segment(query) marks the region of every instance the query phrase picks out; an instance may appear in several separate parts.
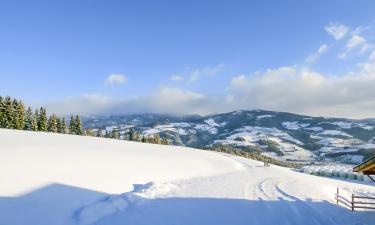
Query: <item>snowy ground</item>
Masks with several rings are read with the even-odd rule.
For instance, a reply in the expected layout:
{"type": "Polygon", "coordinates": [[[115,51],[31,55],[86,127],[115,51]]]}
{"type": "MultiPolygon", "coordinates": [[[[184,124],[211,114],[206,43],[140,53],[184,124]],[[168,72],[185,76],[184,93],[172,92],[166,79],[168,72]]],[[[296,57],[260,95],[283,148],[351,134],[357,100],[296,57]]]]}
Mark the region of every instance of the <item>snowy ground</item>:
{"type": "Polygon", "coordinates": [[[0,130],[0,224],[12,225],[25,224],[51,225],[58,224],[66,225],[81,224],[113,225],[122,224],[166,224],[259,224],[263,225],[288,224],[375,224],[375,211],[367,211],[353,212],[334,203],[333,198],[337,186],[373,195],[375,191],[375,186],[363,183],[354,183],[310,175],[275,166],[265,167],[260,162],[221,154],[179,147],[163,146],[86,137],[4,130],[0,130]]]}

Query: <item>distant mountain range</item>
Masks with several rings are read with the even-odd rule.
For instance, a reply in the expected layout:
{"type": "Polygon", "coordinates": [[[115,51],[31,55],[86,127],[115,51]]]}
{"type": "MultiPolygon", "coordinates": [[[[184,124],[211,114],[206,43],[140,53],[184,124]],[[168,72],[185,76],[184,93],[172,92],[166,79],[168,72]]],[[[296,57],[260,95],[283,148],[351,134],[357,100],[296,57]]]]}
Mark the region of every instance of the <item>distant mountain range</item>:
{"type": "Polygon", "coordinates": [[[289,113],[259,110],[242,110],[233,112],[204,116],[195,115],[180,117],[161,114],[139,114],[133,115],[88,117],[84,119],[85,128],[101,129],[109,131],[116,130],[120,133],[120,139],[126,139],[126,134],[130,128],[145,135],[151,135],[158,134],[169,139],[172,144],[193,147],[208,147],[218,145],[227,145],[246,150],[259,150],[264,154],[281,160],[306,162],[317,161],[334,161],[353,164],[358,163],[370,156],[375,154],[375,120],[370,119],[362,120],[357,120],[338,118],[316,117],[306,116],[289,113]]]}

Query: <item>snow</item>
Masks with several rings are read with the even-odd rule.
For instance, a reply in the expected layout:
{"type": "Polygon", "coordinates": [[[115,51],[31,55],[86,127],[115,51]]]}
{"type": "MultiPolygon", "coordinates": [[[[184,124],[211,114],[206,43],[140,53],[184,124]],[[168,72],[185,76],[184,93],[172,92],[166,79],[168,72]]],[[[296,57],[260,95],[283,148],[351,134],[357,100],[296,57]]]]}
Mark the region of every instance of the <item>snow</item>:
{"type": "Polygon", "coordinates": [[[169,131],[174,132],[180,135],[188,135],[189,131],[188,131],[183,128],[189,128],[191,125],[188,123],[172,123],[168,124],[158,125],[153,128],[145,130],[143,133],[143,135],[152,135],[160,133],[165,131],[169,131]]]}
{"type": "Polygon", "coordinates": [[[291,122],[282,122],[283,127],[284,127],[289,130],[300,130],[301,128],[305,128],[311,125],[309,124],[311,123],[305,123],[299,124],[298,121],[295,121],[291,122]]]}
{"type": "Polygon", "coordinates": [[[307,130],[310,130],[316,132],[320,132],[324,130],[322,127],[312,127],[308,128],[304,128],[307,130]]]}
{"type": "Polygon", "coordinates": [[[214,126],[213,126],[206,124],[196,124],[194,128],[198,130],[209,132],[211,134],[217,134],[218,132],[217,128],[214,126]]]}
{"type": "Polygon", "coordinates": [[[343,129],[351,129],[355,127],[358,127],[367,130],[371,130],[375,127],[369,125],[366,123],[356,122],[352,122],[339,121],[335,122],[321,122],[324,123],[335,125],[343,129]]]}
{"type": "Polygon", "coordinates": [[[336,130],[323,130],[325,131],[321,132],[322,135],[326,135],[337,136],[341,136],[352,137],[352,136],[342,131],[336,130]]]}
{"type": "Polygon", "coordinates": [[[280,224],[304,224],[308,225],[327,224],[372,224],[375,219],[375,213],[366,210],[353,212],[340,205],[336,205],[333,198],[337,187],[374,196],[375,186],[363,181],[352,182],[315,176],[276,166],[266,167],[260,162],[223,154],[180,147],[155,145],[99,138],[8,130],[0,129],[0,224],[24,225],[28,224],[49,225],[115,225],[126,224],[139,225],[154,224],[159,225],[242,224],[267,225],[280,224]]]}
{"type": "Polygon", "coordinates": [[[260,115],[256,117],[258,121],[259,120],[265,118],[270,118],[276,116],[274,115],[260,115]]]}
{"type": "Polygon", "coordinates": [[[220,125],[215,122],[213,118],[210,118],[203,121],[208,124],[210,126],[215,127],[219,127],[220,125]]]}

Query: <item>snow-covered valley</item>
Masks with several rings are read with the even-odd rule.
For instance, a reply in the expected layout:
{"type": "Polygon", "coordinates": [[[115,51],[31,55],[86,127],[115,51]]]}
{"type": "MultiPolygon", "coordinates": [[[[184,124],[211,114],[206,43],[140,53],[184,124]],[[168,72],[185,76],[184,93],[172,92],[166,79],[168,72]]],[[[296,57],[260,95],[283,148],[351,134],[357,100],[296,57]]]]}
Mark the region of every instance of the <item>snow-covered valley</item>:
{"type": "Polygon", "coordinates": [[[278,160],[301,163],[322,162],[336,162],[350,164],[358,164],[375,153],[375,121],[370,119],[366,120],[355,120],[338,118],[313,117],[282,112],[259,110],[242,110],[232,112],[203,116],[189,116],[181,117],[162,114],[143,114],[89,117],[85,119],[85,125],[96,133],[104,135],[114,132],[119,132],[119,139],[128,140],[130,129],[144,136],[159,135],[175,145],[186,146],[198,148],[211,148],[219,146],[225,146],[248,151],[255,151],[278,160]]]}
{"type": "Polygon", "coordinates": [[[352,211],[340,205],[335,205],[334,196],[337,187],[348,189],[374,196],[375,188],[372,184],[358,181],[354,183],[342,180],[315,176],[276,166],[266,167],[260,162],[223,154],[175,146],[166,146],[109,139],[0,129],[0,224],[13,225],[34,224],[43,225],[106,224],[110,225],[125,224],[244,224],[374,224],[375,218],[374,211],[352,211]]]}

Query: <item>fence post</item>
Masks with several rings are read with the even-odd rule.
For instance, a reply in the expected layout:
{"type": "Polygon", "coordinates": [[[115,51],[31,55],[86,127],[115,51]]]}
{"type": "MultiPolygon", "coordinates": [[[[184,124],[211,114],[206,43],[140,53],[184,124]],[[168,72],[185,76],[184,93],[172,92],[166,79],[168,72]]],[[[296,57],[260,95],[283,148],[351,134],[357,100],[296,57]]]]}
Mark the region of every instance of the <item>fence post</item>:
{"type": "Polygon", "coordinates": [[[338,201],[339,195],[339,188],[337,187],[336,200],[336,204],[338,204],[339,200],[338,201]]]}
{"type": "Polygon", "coordinates": [[[352,203],[351,201],[352,205],[351,203],[352,207],[352,211],[354,211],[354,195],[353,193],[351,197],[352,199],[352,203]]]}

